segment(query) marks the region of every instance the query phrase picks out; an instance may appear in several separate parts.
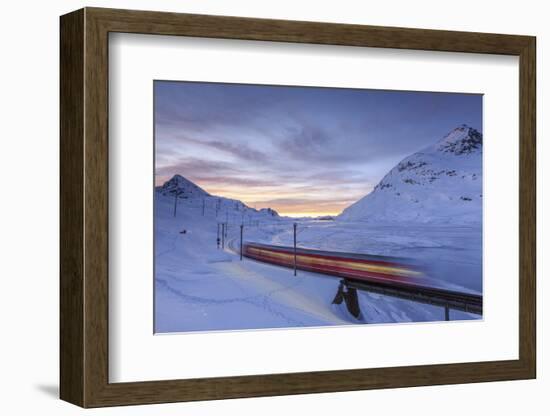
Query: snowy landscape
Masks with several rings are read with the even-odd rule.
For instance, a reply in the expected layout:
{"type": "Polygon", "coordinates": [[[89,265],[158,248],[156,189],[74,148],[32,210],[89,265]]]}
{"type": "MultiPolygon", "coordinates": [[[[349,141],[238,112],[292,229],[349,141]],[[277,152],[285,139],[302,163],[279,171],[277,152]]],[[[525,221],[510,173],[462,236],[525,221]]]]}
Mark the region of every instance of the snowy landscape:
{"type": "MultiPolygon", "coordinates": [[[[370,192],[344,208],[339,215],[286,216],[267,206],[256,209],[239,200],[210,193],[188,179],[186,171],[176,174],[155,189],[155,333],[233,330],[433,321],[444,320],[444,310],[440,307],[364,291],[358,292],[361,315],[359,319],[351,315],[344,304],[332,304],[341,279],[335,276],[298,270],[296,277],[291,269],[240,257],[240,240],[241,224],[244,241],[290,247],[294,243],[293,225],[297,224],[296,245],[301,248],[395,257],[412,260],[423,265],[431,282],[439,287],[466,293],[482,294],[482,133],[471,127],[461,124],[443,137],[433,138],[430,144],[407,156],[387,172],[370,192]],[[227,224],[227,237],[223,237],[223,248],[219,243],[221,223],[227,224]]],[[[481,319],[480,315],[451,310],[450,320],[481,319]]]]}

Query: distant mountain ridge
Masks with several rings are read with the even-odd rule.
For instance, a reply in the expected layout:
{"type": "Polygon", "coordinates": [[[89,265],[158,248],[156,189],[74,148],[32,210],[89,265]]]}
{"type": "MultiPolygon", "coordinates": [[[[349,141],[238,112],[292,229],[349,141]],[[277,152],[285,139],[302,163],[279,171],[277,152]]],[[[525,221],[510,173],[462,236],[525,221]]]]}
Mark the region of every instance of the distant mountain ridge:
{"type": "Polygon", "coordinates": [[[167,181],[161,186],[156,186],[156,190],[160,195],[173,197],[177,194],[178,198],[192,200],[204,200],[205,204],[219,212],[236,211],[246,215],[268,217],[279,217],[279,215],[273,208],[262,208],[259,210],[248,206],[240,200],[213,195],[209,193],[191,181],[179,174],[175,174],[172,178],[167,181]]]}
{"type": "Polygon", "coordinates": [[[482,158],[483,138],[481,133],[475,129],[466,125],[461,125],[453,130],[440,140],[404,159],[388,172],[370,193],[344,210],[337,218],[344,221],[369,221],[381,223],[408,222],[431,223],[481,223],[482,215],[482,158]]]}

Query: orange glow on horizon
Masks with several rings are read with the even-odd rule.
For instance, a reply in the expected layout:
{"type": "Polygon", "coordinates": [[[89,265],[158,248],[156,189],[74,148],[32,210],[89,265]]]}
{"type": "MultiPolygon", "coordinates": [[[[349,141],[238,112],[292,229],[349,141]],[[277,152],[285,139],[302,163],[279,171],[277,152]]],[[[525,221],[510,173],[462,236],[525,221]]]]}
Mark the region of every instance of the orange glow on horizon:
{"type": "Polygon", "coordinates": [[[318,217],[329,216],[334,217],[340,214],[341,212],[342,211],[336,212],[281,212],[276,210],[279,214],[281,216],[285,216],[294,218],[309,217],[313,217],[311,218],[318,217]]]}
{"type": "MultiPolygon", "coordinates": [[[[254,186],[222,185],[218,183],[205,183],[192,177],[188,179],[199,186],[211,195],[240,201],[254,209],[270,208],[276,211],[280,216],[297,217],[308,217],[337,216],[346,208],[366,194],[364,190],[359,193],[347,190],[310,188],[305,188],[297,184],[290,184],[284,188],[279,185],[265,186],[254,186]]],[[[161,186],[170,177],[156,177],[157,186],[161,186]]]]}
{"type": "Polygon", "coordinates": [[[317,202],[313,198],[309,204],[300,203],[294,204],[284,204],[275,202],[271,203],[266,206],[254,202],[248,203],[244,201],[248,206],[258,208],[256,209],[267,208],[274,209],[279,215],[291,217],[308,217],[331,216],[339,215],[346,207],[350,205],[347,201],[341,202],[342,201],[326,202],[328,201],[317,202]]]}

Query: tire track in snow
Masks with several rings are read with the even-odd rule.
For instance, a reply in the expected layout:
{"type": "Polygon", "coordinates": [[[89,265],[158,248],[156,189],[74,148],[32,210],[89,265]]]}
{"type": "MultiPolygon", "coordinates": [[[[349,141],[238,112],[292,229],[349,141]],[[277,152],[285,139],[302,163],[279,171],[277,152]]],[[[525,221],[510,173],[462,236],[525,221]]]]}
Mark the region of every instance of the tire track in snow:
{"type": "Polygon", "coordinates": [[[163,286],[164,289],[175,295],[179,298],[191,303],[206,305],[222,305],[234,303],[245,303],[261,309],[285,321],[288,325],[297,326],[306,326],[305,322],[292,318],[280,311],[273,308],[270,302],[271,295],[279,290],[286,290],[287,288],[278,289],[266,294],[259,294],[246,297],[239,297],[224,299],[218,299],[195,296],[186,294],[170,286],[166,280],[162,279],[156,279],[156,282],[163,286]]]}

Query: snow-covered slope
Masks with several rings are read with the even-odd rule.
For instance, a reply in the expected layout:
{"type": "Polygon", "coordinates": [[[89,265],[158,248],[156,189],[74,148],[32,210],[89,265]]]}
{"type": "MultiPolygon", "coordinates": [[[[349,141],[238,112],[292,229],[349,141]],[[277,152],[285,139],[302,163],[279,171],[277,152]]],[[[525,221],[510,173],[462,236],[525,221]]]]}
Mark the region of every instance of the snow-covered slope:
{"type": "Polygon", "coordinates": [[[437,142],[404,159],[383,178],[373,191],[343,211],[337,220],[350,221],[366,221],[380,223],[391,223],[410,222],[421,223],[480,224],[482,217],[482,133],[466,125],[461,125],[437,142]]]}

